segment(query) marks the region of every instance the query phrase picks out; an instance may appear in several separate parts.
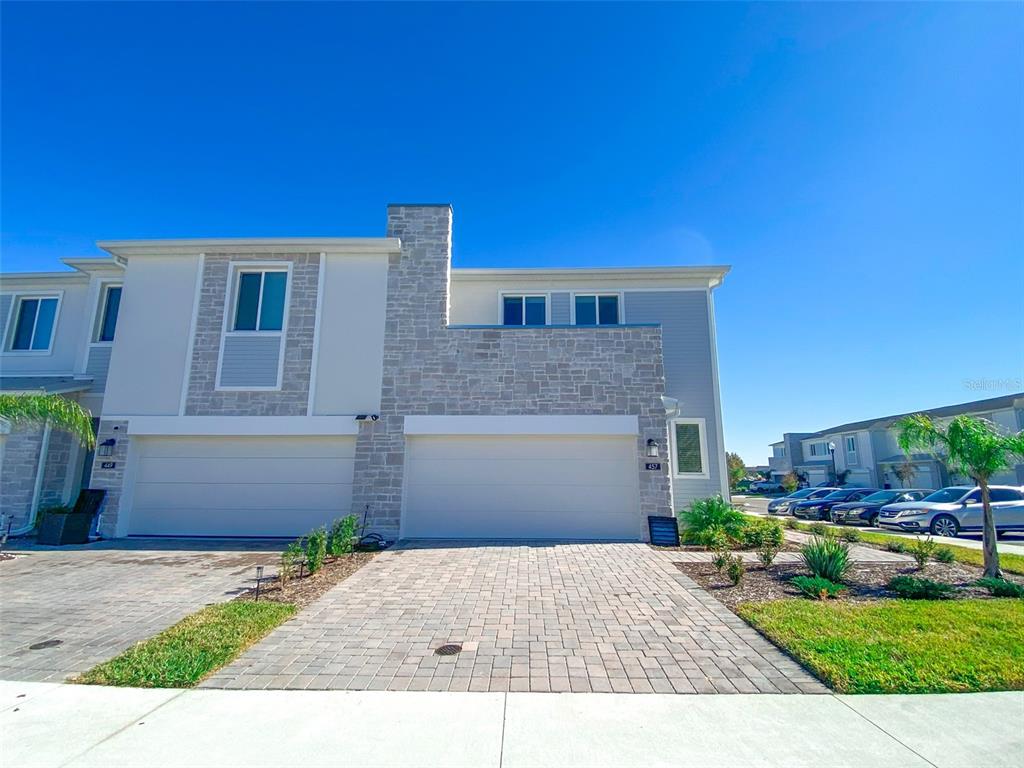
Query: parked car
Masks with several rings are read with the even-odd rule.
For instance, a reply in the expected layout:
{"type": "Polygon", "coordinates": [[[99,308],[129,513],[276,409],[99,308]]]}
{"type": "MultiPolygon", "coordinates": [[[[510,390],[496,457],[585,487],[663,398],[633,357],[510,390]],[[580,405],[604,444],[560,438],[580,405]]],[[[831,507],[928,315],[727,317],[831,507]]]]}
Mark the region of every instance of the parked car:
{"type": "Polygon", "coordinates": [[[756,481],[751,483],[748,489],[750,493],[781,493],[785,491],[784,485],[776,481],[756,481]]]}
{"type": "Polygon", "coordinates": [[[787,515],[791,513],[791,505],[799,501],[816,499],[821,498],[839,489],[834,487],[820,488],[815,487],[813,488],[804,488],[794,492],[786,496],[772,500],[768,505],[767,510],[769,514],[787,515]]]}
{"type": "Polygon", "coordinates": [[[876,525],[880,509],[888,504],[917,501],[932,493],[932,489],[893,489],[878,491],[858,501],[843,502],[832,507],[831,516],[832,522],[839,524],[858,525],[876,525]]]}
{"type": "Polygon", "coordinates": [[[858,501],[880,490],[873,488],[844,488],[833,491],[822,498],[801,501],[790,506],[795,517],[808,520],[829,520],[832,507],[839,503],[854,501],[858,501]]]}
{"type": "MultiPolygon", "coordinates": [[[[929,532],[934,535],[955,537],[961,532],[980,532],[983,525],[983,508],[980,488],[971,486],[952,486],[936,491],[919,501],[885,505],[879,510],[878,526],[913,532],[929,532]]],[[[1024,531],[1024,488],[1011,486],[990,486],[990,498],[997,534],[1009,531],[1024,531]]]]}

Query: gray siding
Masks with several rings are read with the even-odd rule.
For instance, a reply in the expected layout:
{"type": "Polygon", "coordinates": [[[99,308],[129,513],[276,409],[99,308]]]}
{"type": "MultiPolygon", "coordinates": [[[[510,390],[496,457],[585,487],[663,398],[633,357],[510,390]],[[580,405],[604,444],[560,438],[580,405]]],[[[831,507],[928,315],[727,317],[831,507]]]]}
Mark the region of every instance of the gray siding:
{"type": "Polygon", "coordinates": [[[8,313],[10,311],[14,296],[10,293],[5,295],[0,295],[0,344],[6,344],[6,337],[8,313]]]}
{"type": "Polygon", "coordinates": [[[111,350],[112,346],[92,346],[89,350],[86,368],[86,374],[93,377],[92,392],[103,392],[105,389],[110,361],[111,350]]]}
{"type": "Polygon", "coordinates": [[[550,309],[550,322],[554,325],[567,325],[571,323],[570,304],[570,294],[567,292],[557,292],[550,295],[551,306],[550,309]]]}
{"type": "Polygon", "coordinates": [[[282,336],[225,336],[219,387],[277,387],[280,353],[282,336]]]}
{"type": "Polygon", "coordinates": [[[719,459],[725,449],[718,442],[718,426],[720,415],[716,406],[713,376],[713,351],[711,345],[707,293],[703,291],[641,291],[624,293],[625,320],[629,323],[660,323],[662,327],[666,395],[679,400],[680,416],[705,418],[709,465],[709,479],[673,479],[674,503],[677,509],[685,507],[691,500],[721,493],[722,483],[719,459]]]}

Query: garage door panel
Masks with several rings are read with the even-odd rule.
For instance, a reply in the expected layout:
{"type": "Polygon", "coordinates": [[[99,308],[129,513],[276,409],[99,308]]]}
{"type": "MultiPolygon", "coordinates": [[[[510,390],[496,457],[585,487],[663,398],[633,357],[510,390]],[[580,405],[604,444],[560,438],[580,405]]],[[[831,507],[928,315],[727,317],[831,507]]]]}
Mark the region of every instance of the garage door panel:
{"type": "Polygon", "coordinates": [[[233,460],[187,457],[147,457],[139,460],[137,475],[138,482],[189,483],[234,483],[245,482],[263,485],[279,483],[309,483],[322,482],[324,477],[351,477],[354,465],[354,459],[324,458],[319,457],[309,458],[286,457],[282,458],[248,458],[233,460]]]}
{"type": "Polygon", "coordinates": [[[634,539],[640,538],[637,480],[638,463],[636,437],[524,436],[473,436],[411,436],[407,438],[406,483],[402,535],[411,538],[634,539]]]}
{"type": "Polygon", "coordinates": [[[351,511],[355,437],[271,437],[255,438],[209,437],[197,438],[139,437],[132,492],[129,531],[131,535],[207,536],[299,536],[351,511]]]}
{"type": "Polygon", "coordinates": [[[633,462],[599,460],[567,459],[550,460],[528,459],[508,460],[476,459],[471,461],[423,459],[410,462],[408,469],[410,483],[417,485],[447,485],[465,482],[467,477],[480,484],[500,484],[512,477],[529,477],[532,484],[572,485],[576,484],[591,485],[594,477],[601,477],[604,484],[633,486],[637,469],[633,462]]]}
{"type": "Polygon", "coordinates": [[[411,459],[426,458],[444,460],[476,460],[481,458],[481,445],[489,460],[527,459],[552,461],[578,459],[591,460],[622,460],[624,456],[634,456],[636,448],[635,438],[608,438],[585,436],[557,437],[517,436],[494,437],[468,436],[418,436],[409,438],[408,442],[411,459]]]}

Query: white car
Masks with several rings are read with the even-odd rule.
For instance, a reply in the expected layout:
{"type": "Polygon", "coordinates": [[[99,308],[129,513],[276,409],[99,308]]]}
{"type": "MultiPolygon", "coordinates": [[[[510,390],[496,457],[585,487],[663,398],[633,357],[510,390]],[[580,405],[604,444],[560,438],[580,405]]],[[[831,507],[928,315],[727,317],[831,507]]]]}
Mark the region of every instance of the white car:
{"type": "MultiPolygon", "coordinates": [[[[919,501],[897,503],[884,506],[880,509],[877,523],[880,527],[897,529],[908,532],[929,533],[939,536],[955,537],[961,532],[981,532],[983,525],[983,508],[980,488],[971,486],[953,486],[938,490],[919,501]]],[[[1024,531],[1024,488],[1009,486],[990,486],[990,498],[997,534],[1009,531],[1024,531]]]]}

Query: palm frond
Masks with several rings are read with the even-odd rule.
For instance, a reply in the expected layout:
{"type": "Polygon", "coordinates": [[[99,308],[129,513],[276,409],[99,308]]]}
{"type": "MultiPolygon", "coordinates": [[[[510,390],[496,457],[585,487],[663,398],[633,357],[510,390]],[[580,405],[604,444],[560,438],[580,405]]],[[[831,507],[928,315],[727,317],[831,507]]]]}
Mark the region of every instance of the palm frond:
{"type": "Polygon", "coordinates": [[[95,446],[95,435],[92,428],[92,417],[89,411],[73,400],[56,395],[40,394],[0,394],[0,418],[5,419],[13,425],[24,424],[36,424],[41,426],[48,423],[52,428],[68,432],[89,449],[95,446]]]}

